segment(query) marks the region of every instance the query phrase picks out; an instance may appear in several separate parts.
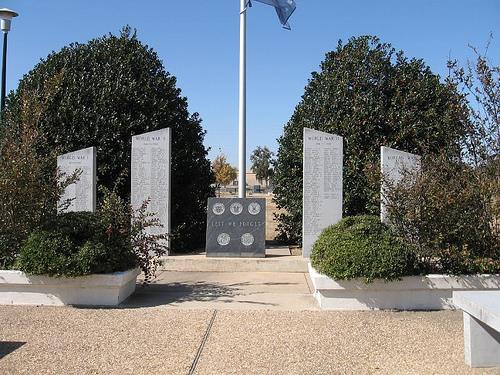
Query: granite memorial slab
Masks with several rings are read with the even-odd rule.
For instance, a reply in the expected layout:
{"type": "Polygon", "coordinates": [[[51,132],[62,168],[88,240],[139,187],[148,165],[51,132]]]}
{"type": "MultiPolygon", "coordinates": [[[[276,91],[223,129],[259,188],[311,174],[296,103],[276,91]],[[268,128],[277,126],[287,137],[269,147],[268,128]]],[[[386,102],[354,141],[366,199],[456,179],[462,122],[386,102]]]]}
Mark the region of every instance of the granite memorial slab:
{"type": "Polygon", "coordinates": [[[265,215],[266,205],[265,198],[209,198],[207,212],[206,251],[207,257],[265,257],[265,228],[266,220],[265,215]]]}
{"type": "Polygon", "coordinates": [[[338,222],[342,219],[343,181],[343,138],[339,136],[307,128],[303,129],[303,212],[302,229],[303,237],[302,252],[304,257],[309,257],[314,243],[325,228],[338,222]]]}
{"type": "Polygon", "coordinates": [[[131,204],[134,209],[138,208],[148,199],[150,200],[147,211],[155,214],[159,220],[163,227],[156,227],[148,228],[147,232],[151,234],[159,234],[170,233],[171,219],[170,213],[171,207],[170,203],[171,189],[171,128],[166,128],[155,131],[134,136],[132,138],[131,173],[131,204]]]}
{"type": "Polygon", "coordinates": [[[57,156],[57,166],[64,178],[71,176],[76,170],[81,171],[78,180],[74,183],[66,187],[64,192],[59,201],[59,212],[64,207],[66,202],[70,202],[64,212],[73,212],[86,211],[95,212],[96,208],[96,147],[90,147],[88,148],[79,150],[61,155],[57,156]]]}
{"type": "Polygon", "coordinates": [[[388,203],[383,190],[387,188],[386,185],[387,181],[394,183],[398,183],[404,177],[404,171],[412,171],[420,169],[421,157],[418,155],[382,146],[381,149],[381,172],[384,177],[382,181],[381,190],[381,197],[380,216],[382,222],[387,223],[388,221],[388,215],[386,205],[388,203]]]}

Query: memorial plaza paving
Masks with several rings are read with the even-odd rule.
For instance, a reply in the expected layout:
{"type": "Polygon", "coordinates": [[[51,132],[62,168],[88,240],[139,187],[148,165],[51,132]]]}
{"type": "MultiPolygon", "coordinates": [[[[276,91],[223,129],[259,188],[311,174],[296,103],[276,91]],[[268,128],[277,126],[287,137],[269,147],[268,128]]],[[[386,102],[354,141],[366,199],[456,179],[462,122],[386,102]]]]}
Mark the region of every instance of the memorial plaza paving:
{"type": "Polygon", "coordinates": [[[157,307],[105,309],[82,309],[67,307],[18,307],[1,306],[0,311],[0,373],[5,374],[231,374],[499,374],[498,369],[469,369],[463,361],[462,313],[458,312],[342,312],[203,309],[192,310],[157,307]]]}
{"type": "Polygon", "coordinates": [[[0,374],[291,374],[499,374],[499,369],[471,369],[464,363],[462,313],[458,311],[424,312],[335,312],[319,311],[312,297],[305,273],[269,272],[212,272],[162,271],[150,287],[138,287],[137,293],[118,308],[41,307],[31,306],[0,306],[0,374]]]}

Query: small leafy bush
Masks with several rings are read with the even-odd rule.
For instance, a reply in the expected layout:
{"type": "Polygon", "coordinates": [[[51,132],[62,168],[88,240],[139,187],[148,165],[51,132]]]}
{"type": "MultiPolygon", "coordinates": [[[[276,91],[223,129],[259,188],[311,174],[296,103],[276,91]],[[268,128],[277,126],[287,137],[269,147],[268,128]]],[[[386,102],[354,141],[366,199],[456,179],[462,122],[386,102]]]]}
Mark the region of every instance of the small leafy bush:
{"type": "Polygon", "coordinates": [[[414,265],[413,256],[391,231],[387,226],[380,222],[379,218],[375,216],[355,216],[344,218],[338,223],[324,230],[314,245],[312,250],[311,261],[314,268],[319,272],[335,279],[344,280],[362,278],[368,283],[376,279],[383,279],[387,281],[395,280],[414,273],[414,265]]]}
{"type": "Polygon", "coordinates": [[[166,235],[161,233],[161,225],[152,213],[147,212],[148,201],[135,211],[115,193],[103,188],[102,192],[103,198],[96,213],[84,212],[70,212],[55,216],[46,221],[42,227],[32,232],[22,248],[15,267],[29,274],[40,275],[77,277],[92,274],[120,272],[139,266],[143,272],[145,285],[151,281],[159,264],[159,258],[168,251],[166,235]]]}
{"type": "Polygon", "coordinates": [[[146,200],[140,207],[132,212],[130,240],[132,244],[136,257],[138,265],[141,269],[144,275],[144,284],[149,284],[154,277],[157,269],[161,264],[160,257],[168,253],[169,249],[168,244],[169,236],[162,231],[163,226],[155,214],[147,210],[150,200],[146,200]]]}
{"type": "Polygon", "coordinates": [[[406,172],[400,183],[390,185],[385,193],[388,199],[388,211],[390,224],[396,234],[408,244],[418,259],[418,266],[422,273],[468,274],[483,273],[500,273],[500,228],[497,223],[499,215],[497,203],[500,186],[500,164],[492,164],[479,167],[473,167],[462,162],[449,159],[442,155],[424,159],[421,171],[406,172]]]}
{"type": "Polygon", "coordinates": [[[34,231],[29,237],[22,249],[17,262],[19,268],[24,271],[31,274],[40,274],[57,275],[66,274],[76,276],[80,274],[75,264],[76,259],[72,256],[75,252],[75,247],[69,236],[61,233],[54,233],[46,231],[34,231]]]}
{"type": "Polygon", "coordinates": [[[52,276],[81,276],[96,273],[109,273],[127,270],[136,267],[136,258],[130,242],[120,240],[104,226],[99,213],[77,212],[63,213],[55,218],[43,228],[32,233],[21,250],[17,264],[19,269],[29,274],[42,274],[52,276]]]}

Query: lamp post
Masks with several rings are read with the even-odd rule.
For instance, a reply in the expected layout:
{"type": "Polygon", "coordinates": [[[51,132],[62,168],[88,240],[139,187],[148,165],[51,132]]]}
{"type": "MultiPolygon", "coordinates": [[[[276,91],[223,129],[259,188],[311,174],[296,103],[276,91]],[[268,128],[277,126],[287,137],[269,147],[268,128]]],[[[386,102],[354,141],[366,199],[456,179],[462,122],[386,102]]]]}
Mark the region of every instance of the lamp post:
{"type": "Polygon", "coordinates": [[[5,8],[0,8],[0,27],[3,33],[3,44],[2,67],[1,92],[0,107],[0,117],[3,112],[5,107],[6,85],[6,70],[7,40],[8,32],[10,31],[12,18],[19,16],[17,13],[9,9],[5,8]]]}

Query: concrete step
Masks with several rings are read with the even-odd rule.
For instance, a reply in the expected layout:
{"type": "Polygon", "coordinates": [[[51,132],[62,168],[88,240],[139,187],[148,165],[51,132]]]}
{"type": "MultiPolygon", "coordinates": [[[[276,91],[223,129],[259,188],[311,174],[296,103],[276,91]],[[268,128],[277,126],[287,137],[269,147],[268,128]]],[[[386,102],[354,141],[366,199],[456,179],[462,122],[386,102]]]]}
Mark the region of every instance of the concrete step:
{"type": "Polygon", "coordinates": [[[288,249],[271,249],[266,250],[266,251],[266,258],[207,258],[205,253],[190,255],[174,255],[162,258],[162,265],[159,270],[182,272],[273,272],[296,273],[308,273],[307,263],[309,262],[301,256],[293,256],[289,255],[288,249]]]}

